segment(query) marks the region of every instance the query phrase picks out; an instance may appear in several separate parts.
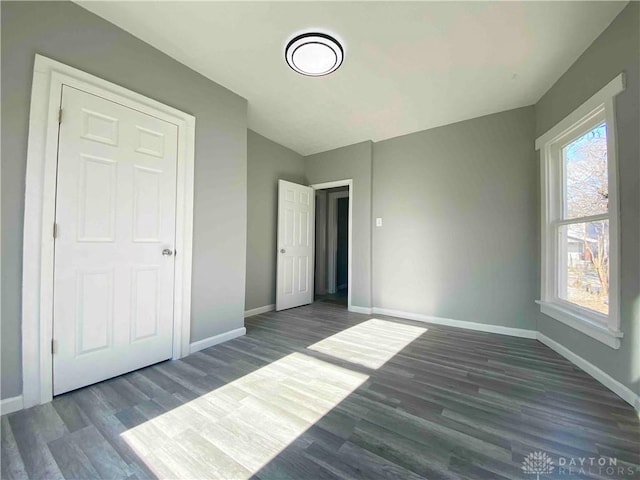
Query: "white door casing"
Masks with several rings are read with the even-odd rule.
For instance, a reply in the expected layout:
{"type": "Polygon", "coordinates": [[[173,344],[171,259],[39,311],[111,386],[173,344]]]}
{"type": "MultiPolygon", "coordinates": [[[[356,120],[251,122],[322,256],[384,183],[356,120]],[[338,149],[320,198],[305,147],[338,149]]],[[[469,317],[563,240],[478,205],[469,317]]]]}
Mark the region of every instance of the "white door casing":
{"type": "Polygon", "coordinates": [[[315,196],[312,188],[279,179],[278,189],[277,266],[276,311],[312,303],[314,298],[314,244],[315,214],[315,196]]]}
{"type": "Polygon", "coordinates": [[[22,368],[24,408],[51,401],[53,393],[53,358],[52,354],[54,278],[54,251],[53,226],[55,219],[55,209],[59,115],[63,85],[71,86],[174,124],[178,128],[176,236],[175,279],[173,287],[173,345],[172,358],[177,359],[189,353],[190,332],[191,267],[193,224],[193,199],[195,152],[195,117],[157,101],[36,53],[34,68],[29,121],[24,225],[22,319],[22,368]]]}
{"type": "Polygon", "coordinates": [[[314,282],[315,294],[324,296],[327,292],[326,272],[327,264],[327,192],[324,190],[315,190],[316,195],[315,242],[315,265],[314,282]]]}
{"type": "MultiPolygon", "coordinates": [[[[355,202],[356,195],[353,184],[353,179],[344,179],[310,185],[313,190],[321,190],[332,189],[338,187],[348,187],[349,199],[348,243],[348,281],[347,306],[348,310],[358,313],[371,313],[370,308],[355,306],[352,303],[353,257],[353,206],[355,202]]],[[[329,245],[327,245],[327,255],[328,253],[329,245]]],[[[328,205],[328,210],[331,208],[328,205]]]]}
{"type": "Polygon", "coordinates": [[[54,280],[54,395],[78,388],[171,358],[173,333],[173,302],[177,145],[177,129],[175,125],[102,98],[65,85],[63,89],[61,109],[64,113],[59,132],[56,204],[56,226],[54,280]]]}

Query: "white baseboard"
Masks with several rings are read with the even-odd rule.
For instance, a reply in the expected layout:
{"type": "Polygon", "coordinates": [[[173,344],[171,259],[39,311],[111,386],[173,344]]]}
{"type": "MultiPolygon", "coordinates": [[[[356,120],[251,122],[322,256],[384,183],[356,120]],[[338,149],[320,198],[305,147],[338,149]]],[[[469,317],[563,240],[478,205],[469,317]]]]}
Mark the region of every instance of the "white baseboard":
{"type": "Polygon", "coordinates": [[[372,308],[368,307],[354,306],[353,304],[348,310],[355,313],[366,314],[371,314],[372,312],[372,308]]]}
{"type": "MultiPolygon", "coordinates": [[[[376,307],[372,308],[366,307],[352,306],[350,311],[365,314],[378,314],[424,322],[520,337],[536,339],[550,348],[580,368],[631,405],[640,415],[640,396],[624,385],[594,365],[557,342],[537,331],[483,324],[472,322],[448,319],[420,314],[376,307]]],[[[246,334],[246,329],[242,327],[192,343],[190,347],[190,354],[246,334]]],[[[23,409],[23,397],[20,395],[0,400],[0,414],[4,415],[23,409]]],[[[275,310],[274,304],[246,311],[244,316],[246,317],[275,310]]]]}
{"type": "Polygon", "coordinates": [[[0,400],[0,415],[3,415],[15,412],[23,409],[23,399],[22,394],[18,396],[12,397],[0,400]]]}
{"type": "Polygon", "coordinates": [[[583,370],[606,387],[615,393],[632,406],[640,413],[640,396],[624,385],[616,380],[606,373],[594,365],[562,345],[541,333],[537,332],[537,338],[538,340],[583,370]]]}
{"type": "MultiPolygon", "coordinates": [[[[275,310],[275,305],[271,304],[245,311],[244,316],[245,318],[264,313],[270,312],[275,310]]],[[[353,306],[353,304],[348,310],[355,313],[366,314],[371,314],[373,309],[369,307],[353,306]]]]}
{"type": "Polygon", "coordinates": [[[536,339],[558,353],[583,370],[606,387],[615,393],[632,406],[640,413],[640,396],[624,385],[594,365],[538,331],[484,324],[473,322],[449,319],[383,308],[373,307],[373,313],[424,322],[506,335],[532,339],[536,339]]]}
{"type": "Polygon", "coordinates": [[[242,327],[217,335],[213,336],[191,343],[189,350],[190,354],[201,350],[230,340],[246,334],[246,327],[242,327]]]}
{"type": "Polygon", "coordinates": [[[533,330],[523,329],[466,321],[437,317],[421,314],[390,309],[373,307],[373,313],[423,322],[455,327],[473,330],[506,335],[524,338],[537,339],[537,331],[533,330]]]}
{"type": "Polygon", "coordinates": [[[267,305],[244,311],[244,316],[245,318],[264,313],[270,312],[275,310],[275,304],[269,304],[271,305],[267,305]]]}

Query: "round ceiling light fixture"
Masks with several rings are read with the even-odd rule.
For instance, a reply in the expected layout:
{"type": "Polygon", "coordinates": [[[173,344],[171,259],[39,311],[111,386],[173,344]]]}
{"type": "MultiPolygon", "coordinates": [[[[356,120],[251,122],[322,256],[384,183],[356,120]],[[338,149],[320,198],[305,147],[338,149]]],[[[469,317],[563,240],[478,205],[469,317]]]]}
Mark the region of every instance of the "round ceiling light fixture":
{"type": "Polygon", "coordinates": [[[344,52],[342,46],[336,39],[329,35],[323,33],[313,32],[308,32],[297,36],[290,40],[285,49],[285,58],[288,65],[295,71],[303,75],[310,76],[322,76],[330,74],[339,68],[342,63],[344,56],[344,52]]]}

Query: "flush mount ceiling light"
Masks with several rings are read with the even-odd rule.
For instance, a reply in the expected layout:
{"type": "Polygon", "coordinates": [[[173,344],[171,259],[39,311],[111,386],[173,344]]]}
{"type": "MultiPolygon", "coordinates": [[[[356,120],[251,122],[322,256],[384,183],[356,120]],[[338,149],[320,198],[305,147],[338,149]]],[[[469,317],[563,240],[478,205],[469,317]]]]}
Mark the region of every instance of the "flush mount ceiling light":
{"type": "Polygon", "coordinates": [[[329,35],[323,33],[313,32],[309,32],[294,37],[287,45],[285,51],[285,58],[288,65],[294,70],[302,75],[311,76],[322,76],[330,74],[339,68],[342,63],[344,56],[343,48],[337,40],[329,35]]]}

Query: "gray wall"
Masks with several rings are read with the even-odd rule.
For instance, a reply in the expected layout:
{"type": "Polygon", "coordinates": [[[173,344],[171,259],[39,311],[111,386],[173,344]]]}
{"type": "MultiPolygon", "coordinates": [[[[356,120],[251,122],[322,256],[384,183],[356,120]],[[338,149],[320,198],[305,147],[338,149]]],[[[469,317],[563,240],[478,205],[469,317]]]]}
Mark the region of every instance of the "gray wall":
{"type": "Polygon", "coordinates": [[[353,203],[353,251],[352,266],[353,270],[352,289],[351,293],[353,306],[371,307],[371,218],[372,172],[372,142],[368,141],[305,157],[305,173],[309,184],[314,184],[347,179],[353,179],[353,189],[350,195],[350,199],[353,203]]]}
{"type": "Polygon", "coordinates": [[[640,144],[640,3],[632,1],[540,100],[536,106],[536,126],[537,136],[544,133],[580,105],[622,71],[626,74],[626,90],[615,98],[618,145],[621,242],[621,328],[624,334],[619,351],[615,350],[545,315],[541,315],[537,326],[541,332],[595,365],[636,392],[640,393],[640,144]]]}
{"type": "Polygon", "coordinates": [[[276,281],[277,202],[278,179],[304,184],[305,180],[303,157],[296,153],[250,130],[247,139],[247,161],[248,165],[247,182],[247,264],[245,309],[247,310],[275,303],[276,281]]]}
{"type": "Polygon", "coordinates": [[[21,393],[21,284],[25,173],[29,107],[34,55],[39,53],[98,76],[192,114],[197,118],[196,141],[194,239],[192,298],[192,342],[243,326],[245,274],[246,218],[246,100],[198,74],[124,31],[70,2],[6,2],[1,3],[2,27],[1,77],[2,115],[1,151],[2,157],[2,384],[2,399],[21,393]]]}
{"type": "Polygon", "coordinates": [[[537,289],[536,254],[538,239],[536,235],[536,169],[533,142],[535,116],[533,107],[525,107],[375,143],[374,149],[373,217],[383,217],[383,227],[373,227],[373,306],[453,319],[535,330],[537,310],[534,300],[537,289]]]}

